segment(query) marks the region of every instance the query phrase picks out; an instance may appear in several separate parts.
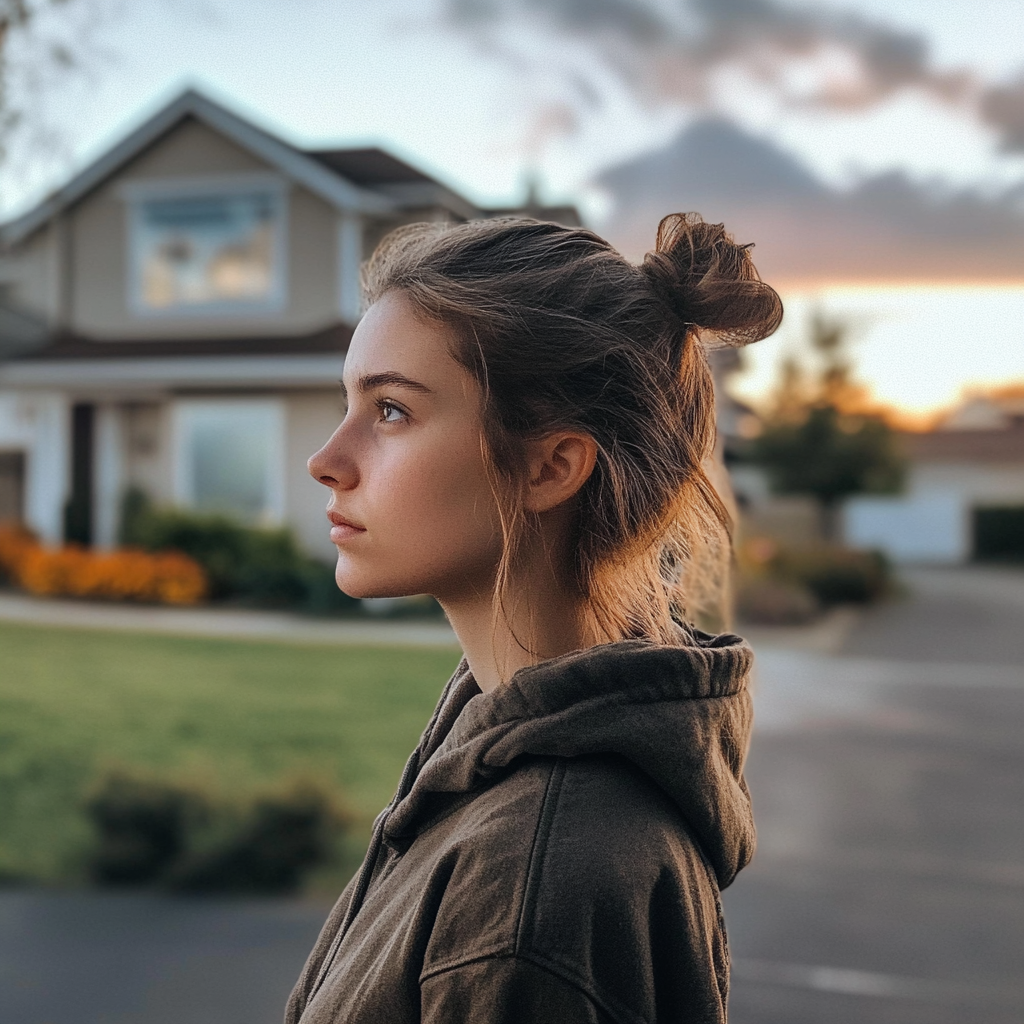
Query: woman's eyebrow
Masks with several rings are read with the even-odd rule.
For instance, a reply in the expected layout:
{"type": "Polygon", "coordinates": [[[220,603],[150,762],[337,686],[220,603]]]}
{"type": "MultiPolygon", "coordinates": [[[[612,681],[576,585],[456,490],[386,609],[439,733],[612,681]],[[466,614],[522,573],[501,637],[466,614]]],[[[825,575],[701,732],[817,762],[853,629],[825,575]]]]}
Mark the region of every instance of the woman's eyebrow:
{"type": "Polygon", "coordinates": [[[377,373],[364,375],[358,379],[356,387],[359,392],[364,393],[382,387],[398,387],[424,394],[433,394],[432,389],[420,382],[414,380],[394,371],[385,371],[377,373]]]}

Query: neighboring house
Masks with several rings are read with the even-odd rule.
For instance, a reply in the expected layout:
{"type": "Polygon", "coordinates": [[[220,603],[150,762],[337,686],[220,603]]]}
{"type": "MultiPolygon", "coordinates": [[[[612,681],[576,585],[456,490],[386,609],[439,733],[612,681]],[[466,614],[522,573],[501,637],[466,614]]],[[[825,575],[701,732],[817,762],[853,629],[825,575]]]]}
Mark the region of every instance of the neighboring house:
{"type": "Polygon", "coordinates": [[[978,512],[988,509],[1024,506],[1024,395],[1007,394],[1001,397],[974,397],[954,412],[938,430],[921,434],[907,434],[904,438],[909,460],[909,470],[904,494],[892,497],[856,497],[845,505],[845,537],[851,545],[884,549],[895,561],[956,564],[976,555],[978,512]]]}
{"type": "Polygon", "coordinates": [[[572,207],[485,211],[417,169],[379,149],[300,151],[192,90],[169,105],[36,208],[0,228],[0,518],[20,518],[51,544],[68,537],[104,546],[116,543],[123,494],[137,486],[159,503],[230,513],[253,524],[289,524],[310,554],[333,555],[324,520],[325,491],[306,474],[305,461],[335,429],[343,410],[338,385],[346,348],[359,313],[359,266],[384,234],[399,224],[420,220],[468,220],[503,212],[580,223],[572,207]]]}
{"type": "Polygon", "coordinates": [[[739,541],[753,537],[765,537],[786,545],[796,545],[820,539],[821,518],[817,503],[809,496],[779,495],[772,492],[766,471],[744,460],[742,450],[762,429],[762,421],[754,408],[731,394],[728,386],[729,378],[741,368],[741,352],[733,348],[712,349],[709,354],[715,382],[718,448],[728,472],[726,484],[718,479],[713,480],[720,493],[727,493],[731,496],[730,511],[736,521],[736,536],[739,541]]]}

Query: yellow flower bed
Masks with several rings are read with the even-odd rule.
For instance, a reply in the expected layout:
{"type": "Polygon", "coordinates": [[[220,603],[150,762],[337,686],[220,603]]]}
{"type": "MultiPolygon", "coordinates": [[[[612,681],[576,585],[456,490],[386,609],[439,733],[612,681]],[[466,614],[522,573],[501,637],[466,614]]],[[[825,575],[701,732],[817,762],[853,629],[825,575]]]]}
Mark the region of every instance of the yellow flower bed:
{"type": "Polygon", "coordinates": [[[73,544],[55,549],[42,547],[30,532],[17,525],[0,525],[0,570],[16,585],[31,593],[43,596],[69,596],[114,600],[126,600],[183,605],[197,604],[208,595],[208,583],[202,567],[187,555],[172,551],[152,553],[129,548],[99,553],[73,544]]]}

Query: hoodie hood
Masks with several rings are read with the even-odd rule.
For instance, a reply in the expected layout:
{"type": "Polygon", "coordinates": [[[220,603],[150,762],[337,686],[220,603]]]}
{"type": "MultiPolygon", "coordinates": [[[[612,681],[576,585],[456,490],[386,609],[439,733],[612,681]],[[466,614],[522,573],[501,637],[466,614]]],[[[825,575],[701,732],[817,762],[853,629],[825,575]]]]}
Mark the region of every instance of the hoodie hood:
{"type": "Polygon", "coordinates": [[[686,646],[662,646],[643,641],[626,641],[594,647],[520,670],[507,683],[484,695],[463,663],[450,682],[418,750],[413,776],[402,789],[383,826],[383,840],[394,845],[411,838],[458,796],[476,791],[502,778],[516,759],[526,755],[568,757],[607,754],[625,758],[664,792],[678,808],[724,889],[753,855],[755,837],[749,794],[742,772],[750,737],[752,710],[747,684],[753,655],[746,642],[731,634],[712,636],[692,630],[686,646]]]}

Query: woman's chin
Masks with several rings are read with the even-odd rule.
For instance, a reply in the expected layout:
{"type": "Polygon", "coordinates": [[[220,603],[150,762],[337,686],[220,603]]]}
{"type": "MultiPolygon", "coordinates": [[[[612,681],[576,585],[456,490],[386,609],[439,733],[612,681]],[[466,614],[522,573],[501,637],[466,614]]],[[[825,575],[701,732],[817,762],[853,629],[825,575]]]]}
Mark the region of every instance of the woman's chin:
{"type": "Polygon", "coordinates": [[[398,598],[415,596],[423,592],[423,590],[404,586],[397,582],[391,584],[383,583],[380,579],[368,580],[357,574],[345,571],[339,562],[335,575],[335,580],[338,587],[343,593],[352,598],[360,599],[398,598]]]}

